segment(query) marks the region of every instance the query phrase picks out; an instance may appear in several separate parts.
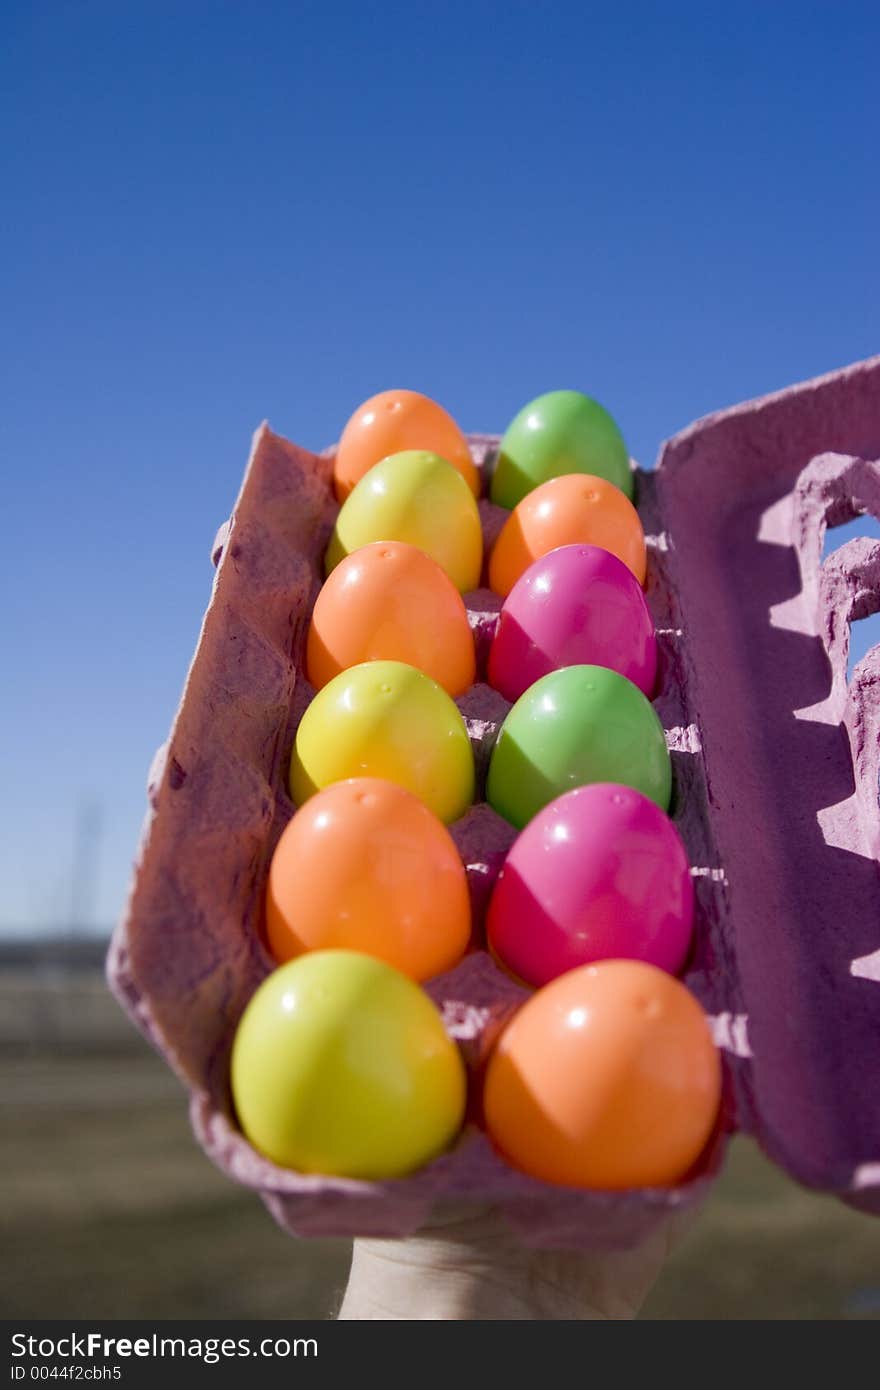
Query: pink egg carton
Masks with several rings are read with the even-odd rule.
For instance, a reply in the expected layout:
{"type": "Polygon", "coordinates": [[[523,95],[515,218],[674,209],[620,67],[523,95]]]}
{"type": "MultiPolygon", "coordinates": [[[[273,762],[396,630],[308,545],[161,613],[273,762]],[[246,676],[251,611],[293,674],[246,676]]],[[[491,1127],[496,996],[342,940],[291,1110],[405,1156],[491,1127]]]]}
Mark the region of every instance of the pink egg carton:
{"type": "MultiPolygon", "coordinates": [[[[665,444],[657,471],[637,474],[637,501],[649,542],[648,597],[660,639],[661,666],[656,707],[665,728],[674,768],[673,816],[688,848],[697,898],[696,942],[684,979],[708,1012],[724,1061],[724,1102],[718,1131],[694,1171],[675,1189],[589,1193],[542,1183],[513,1170],[495,1152],[479,1125],[479,1076],[493,1037],[526,994],[494,965],[480,936],[487,896],[515,832],[482,801],[452,828],[470,877],[476,924],[473,948],[458,968],[427,986],[468,1064],[473,1099],[466,1128],[451,1151],[411,1177],[378,1183],[304,1175],[277,1167],[253,1150],[238,1129],[228,1091],[228,1059],[237,1021],[258,984],[273,967],[261,938],[262,896],[270,855],[293,809],[284,785],[296,725],[313,693],[301,672],[306,626],[322,577],[322,558],[336,511],[330,480],[333,451],[317,456],[260,427],[231,520],[216,538],[214,588],[171,734],[150,772],[148,813],[126,910],[111,943],[107,976],[119,1001],[188,1087],[193,1130],[208,1156],[229,1176],[257,1191],[281,1225],[300,1236],[408,1235],[446,1206],[490,1203],[531,1246],[621,1248],[642,1239],[666,1213],[698,1202],[719,1170],[728,1134],[746,1131],[796,1180],[880,1213],[880,910],[878,780],[880,769],[880,647],[867,654],[847,684],[848,622],[880,607],[880,543],[858,539],[820,563],[824,529],[868,510],[880,517],[880,370],[879,358],[705,418],[665,444]]],[[[458,702],[467,721],[481,777],[506,701],[480,682],[458,702]]],[[[482,673],[500,601],[482,589],[467,598],[482,673]]],[[[474,461],[487,473],[497,439],[472,436],[474,461]]],[[[485,500],[480,504],[487,542],[494,538],[504,514],[485,500]]]]}

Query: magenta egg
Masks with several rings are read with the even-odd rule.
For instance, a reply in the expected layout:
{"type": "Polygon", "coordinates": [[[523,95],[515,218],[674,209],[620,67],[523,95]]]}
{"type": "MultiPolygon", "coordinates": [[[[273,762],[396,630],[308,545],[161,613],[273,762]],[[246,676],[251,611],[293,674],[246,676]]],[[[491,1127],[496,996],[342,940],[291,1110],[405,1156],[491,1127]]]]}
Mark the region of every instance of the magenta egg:
{"type": "Polygon", "coordinates": [[[599,783],[573,789],[550,802],[531,820],[510,849],[488,906],[487,931],[490,948],[501,964],[525,983],[540,987],[568,970],[603,959],[638,959],[675,974],[682,968],[688,953],[693,929],[694,896],[686,850],[669,817],[651,799],[624,785],[599,783]]]}
{"type": "Polygon", "coordinates": [[[534,562],[519,578],[504,603],[489,659],[489,683],[512,702],[539,678],[558,668],[583,664],[598,665],[615,670],[633,682],[650,699],[656,679],[657,653],[654,627],[641,586],[625,564],[611,553],[593,545],[579,544],[559,547],[534,562]]]}

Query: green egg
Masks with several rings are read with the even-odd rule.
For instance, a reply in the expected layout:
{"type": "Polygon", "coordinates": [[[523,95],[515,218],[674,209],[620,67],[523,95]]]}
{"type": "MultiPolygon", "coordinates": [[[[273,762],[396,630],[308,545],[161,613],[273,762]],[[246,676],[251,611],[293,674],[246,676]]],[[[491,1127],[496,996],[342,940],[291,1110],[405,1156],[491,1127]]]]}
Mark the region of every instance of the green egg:
{"type": "Polygon", "coordinates": [[[550,801],[577,786],[610,782],[626,785],[643,793],[665,811],[669,806],[672,786],[671,763],[662,725],[649,700],[631,681],[610,669],[592,665],[577,665],[551,672],[534,683],[513,705],[502,726],[491,756],[487,787],[487,802],[520,830],[550,801]]]}
{"type": "Polygon", "coordinates": [[[581,392],[570,390],[558,390],[541,395],[523,408],[512,421],[502,439],[496,468],[491,485],[491,501],[511,510],[534,488],[554,477],[575,473],[598,476],[620,488],[629,499],[633,498],[633,478],[628,451],[619,428],[610,414],[597,402],[581,392]]]}

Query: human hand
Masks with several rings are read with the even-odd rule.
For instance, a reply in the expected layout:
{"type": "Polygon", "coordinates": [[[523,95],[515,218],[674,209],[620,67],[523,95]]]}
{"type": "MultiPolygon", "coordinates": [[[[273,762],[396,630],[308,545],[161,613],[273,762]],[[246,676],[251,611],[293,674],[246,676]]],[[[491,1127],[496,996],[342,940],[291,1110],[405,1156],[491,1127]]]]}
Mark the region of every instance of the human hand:
{"type": "Polygon", "coordinates": [[[641,1245],[630,1250],[592,1253],[524,1248],[502,1215],[492,1208],[464,1208],[423,1228],[417,1235],[405,1240],[355,1240],[348,1286],[338,1316],[340,1320],[583,1320],[635,1318],[670,1252],[693,1219],[691,1211],[666,1218],[641,1245]]]}

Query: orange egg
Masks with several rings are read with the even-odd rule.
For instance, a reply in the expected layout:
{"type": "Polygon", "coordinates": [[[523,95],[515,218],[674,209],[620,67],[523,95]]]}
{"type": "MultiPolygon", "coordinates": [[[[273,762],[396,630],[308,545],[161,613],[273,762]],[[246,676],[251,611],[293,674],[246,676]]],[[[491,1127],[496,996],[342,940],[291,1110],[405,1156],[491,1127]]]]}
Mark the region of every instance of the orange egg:
{"type": "Polygon", "coordinates": [[[270,950],[280,963],[314,949],[348,948],[380,959],[418,982],[451,969],[463,955],[470,939],[471,915],[465,869],[454,842],[445,827],[419,799],[401,787],[381,779],[364,777],[335,783],[314,795],[295,815],[284,830],[271,861],[266,894],[266,926],[270,950]]]}
{"type": "Polygon", "coordinates": [[[571,544],[591,544],[610,552],[624,562],[642,585],[646,579],[647,559],[643,528],[635,507],[618,487],[598,477],[580,474],[568,474],[550,480],[531,491],[511,512],[496,541],[490,557],[489,580],[491,588],[501,596],[506,596],[518,579],[534,561],[560,546],[571,544]]]}
{"type": "Polygon", "coordinates": [[[572,970],[541,989],[525,1003],[502,1034],[490,1058],[485,1080],[484,1107],[486,1128],[497,1147],[514,1166],[544,1181],[585,1188],[614,1189],[671,1185],[682,1179],[700,1156],[714,1128],[720,1102],[721,1072],[719,1059],[703,1009],[680,982],[653,965],[636,961],[610,960],[572,970]]]}
{"type": "Polygon", "coordinates": [[[453,697],[464,693],[475,680],[475,650],[466,610],[461,594],[441,567],[422,550],[405,542],[376,542],[365,546],[343,559],[328,577],[316,600],[309,631],[306,662],[308,678],[318,690],[343,670],[363,662],[385,659],[402,661],[427,673],[453,697]]]}
{"type": "Polygon", "coordinates": [[[471,457],[466,438],[450,415],[435,401],[418,392],[398,389],[379,393],[362,404],[349,419],[338,445],[334,466],[334,484],[338,500],[343,501],[363,475],[376,463],[392,454],[415,449],[436,453],[453,465],[464,477],[475,496],[480,495],[479,475],[471,457]]]}

